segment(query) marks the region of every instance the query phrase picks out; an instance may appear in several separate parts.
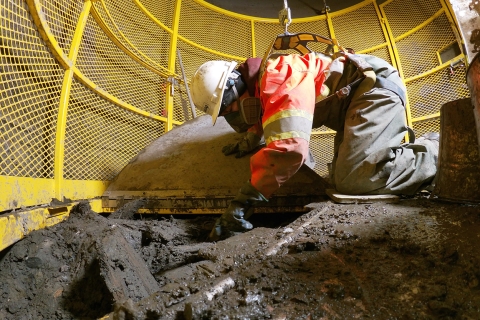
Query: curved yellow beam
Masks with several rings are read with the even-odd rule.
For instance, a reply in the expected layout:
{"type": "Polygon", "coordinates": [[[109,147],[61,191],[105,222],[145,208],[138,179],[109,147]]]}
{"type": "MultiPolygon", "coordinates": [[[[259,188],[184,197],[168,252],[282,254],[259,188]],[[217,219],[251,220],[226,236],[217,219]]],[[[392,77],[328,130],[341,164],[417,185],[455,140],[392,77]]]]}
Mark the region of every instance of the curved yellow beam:
{"type": "MultiPolygon", "coordinates": [[[[207,52],[220,56],[234,60],[240,61],[244,61],[247,57],[234,56],[227,54],[205,47],[194,42],[180,35],[177,35],[178,39],[192,46],[207,52]]],[[[139,0],[132,0],[145,15],[153,22],[171,34],[173,34],[173,31],[162,23],[157,19],[143,6],[139,0]]]]}
{"type": "Polygon", "coordinates": [[[407,37],[422,29],[429,24],[435,19],[445,12],[444,8],[443,8],[441,9],[440,9],[432,16],[426,20],[421,24],[412,29],[405,33],[399,36],[394,39],[397,43],[398,42],[407,37]]]}
{"type": "Polygon", "coordinates": [[[437,113],[420,117],[412,119],[413,122],[418,122],[428,120],[435,119],[440,117],[440,113],[439,112],[437,113]]]}
{"type": "Polygon", "coordinates": [[[70,47],[68,58],[73,65],[67,69],[65,73],[62,88],[59,104],[59,109],[57,117],[56,141],[55,145],[54,168],[55,194],[56,198],[63,201],[63,185],[64,179],[63,175],[64,171],[64,144],[65,140],[67,115],[73,76],[73,71],[72,69],[76,62],[82,37],[87,21],[87,20],[92,4],[90,0],[86,0],[78,20],[70,47]]]}
{"type": "MultiPolygon", "coordinates": [[[[100,96],[105,98],[119,107],[128,110],[137,114],[151,118],[165,123],[167,118],[156,115],[154,115],[136,107],[132,106],[109,94],[100,88],[85,76],[75,67],[71,58],[65,54],[57,42],[53,33],[51,30],[44,14],[40,0],[26,0],[30,10],[30,12],[40,34],[47,45],[58,62],[64,69],[73,71],[73,76],[78,80],[100,96]]],[[[182,124],[177,121],[173,121],[174,124],[182,124]]]]}
{"type": "Polygon", "coordinates": [[[462,54],[428,71],[409,78],[404,80],[405,84],[428,76],[438,72],[450,66],[452,63],[462,59],[466,60],[464,55],[462,54]]]}
{"type": "MultiPolygon", "coordinates": [[[[151,71],[162,77],[166,78],[172,74],[165,68],[163,66],[159,66],[156,62],[152,60],[147,56],[142,53],[143,52],[138,51],[141,56],[150,63],[148,63],[141,59],[128,48],[120,41],[118,39],[112,30],[107,26],[99,13],[93,5],[91,12],[92,15],[99,26],[106,35],[125,53],[131,58],[139,64],[151,71]],[[159,68],[153,66],[157,65],[159,68]]],[[[135,48],[126,38],[122,32],[117,27],[113,20],[111,21],[117,29],[117,31],[121,34],[123,39],[130,45],[135,48]]],[[[109,15],[107,7],[105,9],[109,15]]],[[[101,0],[102,4],[105,3],[101,0]]]]}
{"type": "MultiPolygon", "coordinates": [[[[80,82],[88,88],[93,91],[101,97],[116,105],[120,106],[124,109],[148,118],[162,122],[167,122],[167,118],[162,116],[156,115],[133,106],[112,95],[98,86],[88,78],[83,75],[76,67],[73,67],[74,73],[74,77],[80,82]]],[[[182,123],[177,121],[172,121],[172,123],[176,125],[180,125],[182,123]]]]}

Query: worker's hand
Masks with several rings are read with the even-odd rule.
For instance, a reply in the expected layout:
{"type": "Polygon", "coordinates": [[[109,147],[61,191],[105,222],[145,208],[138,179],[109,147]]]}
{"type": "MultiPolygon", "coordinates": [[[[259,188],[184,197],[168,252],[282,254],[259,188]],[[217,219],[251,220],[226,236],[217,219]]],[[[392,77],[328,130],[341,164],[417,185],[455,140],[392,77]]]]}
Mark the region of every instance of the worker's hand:
{"type": "Polygon", "coordinates": [[[245,136],[238,142],[234,144],[230,144],[223,147],[222,152],[227,156],[233,154],[235,154],[236,159],[244,156],[251,152],[261,144],[261,138],[252,132],[247,132],[245,136]]]}

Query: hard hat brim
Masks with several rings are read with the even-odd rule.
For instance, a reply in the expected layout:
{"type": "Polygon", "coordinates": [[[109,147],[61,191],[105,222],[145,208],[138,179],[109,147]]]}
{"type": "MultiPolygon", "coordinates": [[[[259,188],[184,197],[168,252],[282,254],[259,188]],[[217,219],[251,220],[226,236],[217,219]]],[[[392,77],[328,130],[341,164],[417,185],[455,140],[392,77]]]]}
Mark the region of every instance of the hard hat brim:
{"type": "MultiPolygon", "coordinates": [[[[215,124],[220,112],[221,104],[223,98],[224,92],[223,88],[219,98],[214,108],[212,115],[212,125],[216,125],[215,124]]],[[[228,80],[228,77],[232,71],[233,71],[237,64],[237,62],[233,61],[232,60],[226,75],[222,81],[223,83],[219,85],[224,88],[228,80]]]]}

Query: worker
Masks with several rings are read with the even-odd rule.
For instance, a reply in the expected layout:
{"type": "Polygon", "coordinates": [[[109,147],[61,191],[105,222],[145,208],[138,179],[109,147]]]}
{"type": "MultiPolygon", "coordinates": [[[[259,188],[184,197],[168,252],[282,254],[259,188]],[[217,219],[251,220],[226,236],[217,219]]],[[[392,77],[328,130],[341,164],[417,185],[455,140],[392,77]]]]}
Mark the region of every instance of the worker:
{"type": "Polygon", "coordinates": [[[241,232],[254,228],[248,219],[256,205],[265,201],[283,184],[296,173],[308,157],[311,129],[324,125],[336,131],[330,178],[337,191],[346,194],[396,194],[413,195],[431,183],[435,175],[439,141],[438,134],[433,133],[423,136],[413,143],[414,137],[410,135],[411,143],[401,144],[408,131],[405,114],[406,89],[396,69],[385,61],[374,56],[340,52],[333,55],[320,53],[277,55],[264,60],[257,58],[249,58],[237,67],[236,62],[222,61],[209,61],[200,66],[194,75],[191,84],[193,102],[197,108],[212,116],[214,125],[218,116],[223,116],[236,132],[245,132],[244,138],[236,144],[224,147],[222,151],[227,155],[234,154],[239,157],[258,149],[258,145],[264,142],[265,146],[252,155],[250,159],[251,178],[241,188],[225,212],[216,222],[210,236],[211,241],[229,236],[231,232],[241,232]]]}

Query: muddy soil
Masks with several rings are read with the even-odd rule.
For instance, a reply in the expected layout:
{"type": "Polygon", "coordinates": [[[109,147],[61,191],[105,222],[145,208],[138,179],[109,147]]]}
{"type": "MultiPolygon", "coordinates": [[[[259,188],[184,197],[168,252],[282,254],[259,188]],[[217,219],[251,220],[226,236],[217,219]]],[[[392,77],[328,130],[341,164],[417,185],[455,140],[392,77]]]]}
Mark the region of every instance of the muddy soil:
{"type": "Polygon", "coordinates": [[[0,253],[0,319],[210,319],[480,319],[480,206],[437,202],[420,196],[391,204],[335,204],[327,200],[311,205],[311,211],[305,214],[254,215],[251,219],[255,227],[252,231],[214,243],[204,242],[214,222],[215,216],[138,217],[125,209],[106,217],[91,211],[87,202],[75,206],[68,220],[50,228],[37,231],[0,253]]]}

